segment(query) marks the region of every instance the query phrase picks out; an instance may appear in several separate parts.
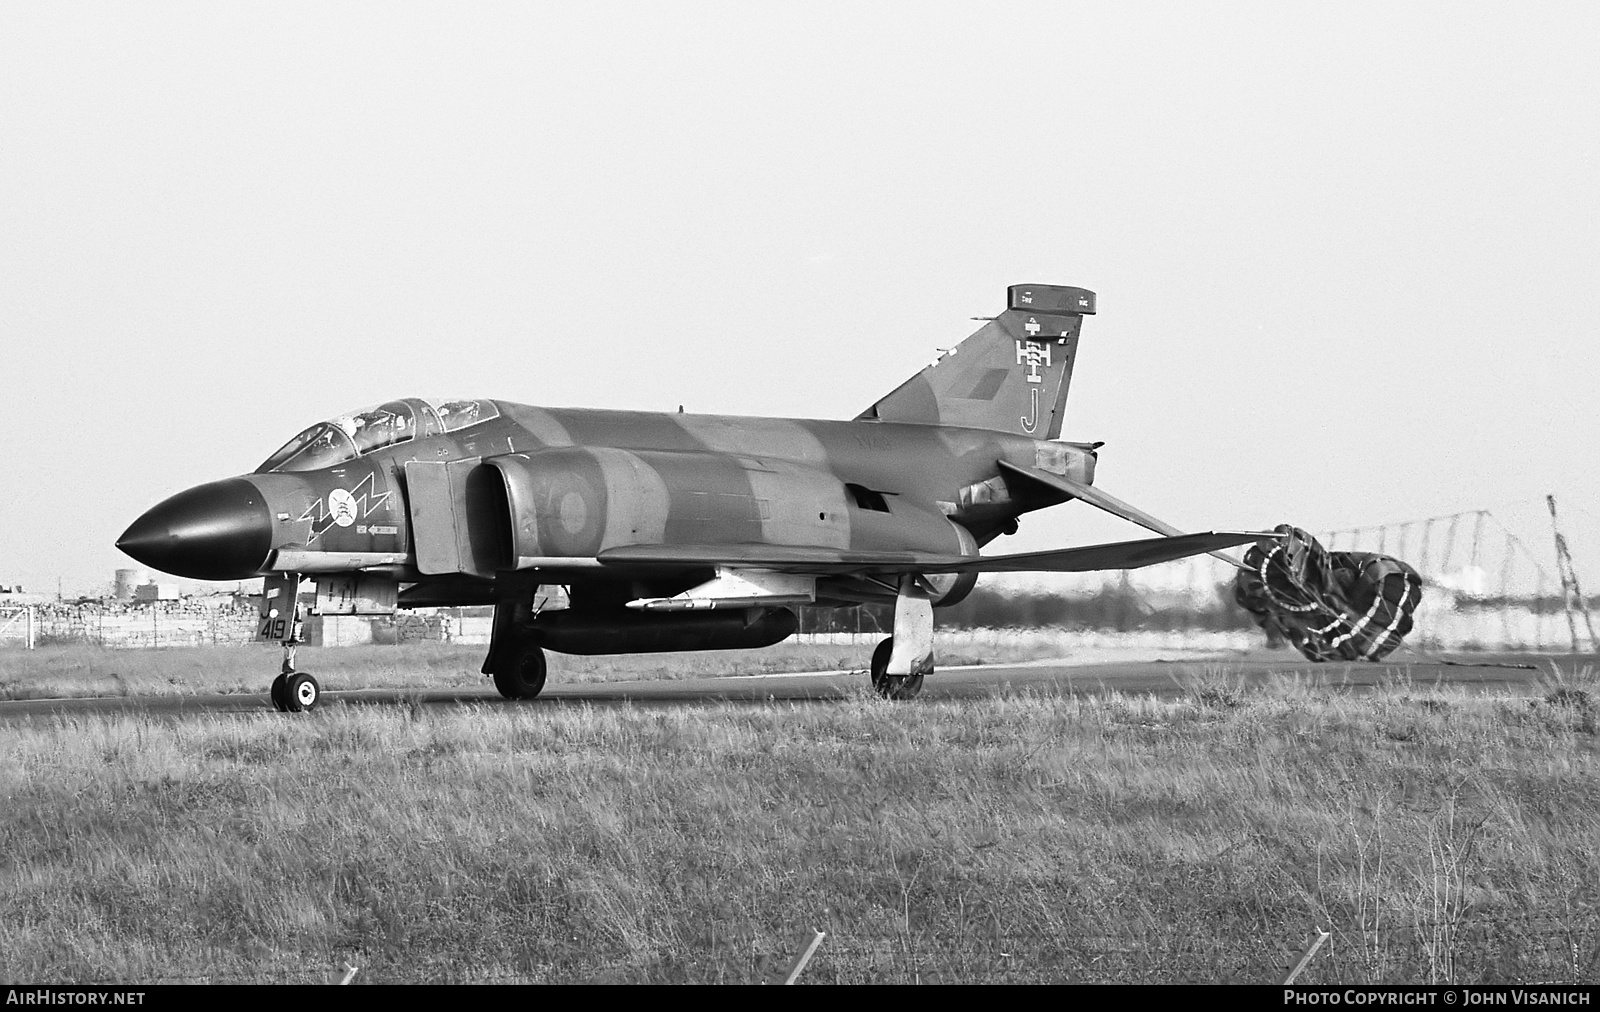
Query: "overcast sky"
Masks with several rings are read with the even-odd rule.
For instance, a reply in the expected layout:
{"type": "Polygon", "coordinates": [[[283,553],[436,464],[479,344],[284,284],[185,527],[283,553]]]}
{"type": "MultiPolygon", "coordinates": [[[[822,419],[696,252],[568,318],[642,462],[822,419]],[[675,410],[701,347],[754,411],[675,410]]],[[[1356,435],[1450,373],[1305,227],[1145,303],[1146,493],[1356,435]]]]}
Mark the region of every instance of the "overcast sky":
{"type": "MultiPolygon", "coordinates": [[[[1600,7],[1592,3],[792,4],[13,3],[0,4],[0,408],[8,452],[0,494],[0,582],[89,592],[129,563],[112,542],[148,506],[193,484],[248,471],[309,422],[400,395],[478,395],[539,404],[850,418],[999,310],[1012,282],[1076,284],[1099,292],[1101,313],[1086,324],[1063,436],[1105,442],[1097,484],[1169,520],[1196,529],[1293,523],[1317,531],[1489,507],[1548,554],[1547,492],[1557,494],[1583,576],[1600,591],[1600,347],[1600,7]]],[[[1022,550],[1139,534],[1076,503],[1029,518],[1004,548],[1022,550]]]]}

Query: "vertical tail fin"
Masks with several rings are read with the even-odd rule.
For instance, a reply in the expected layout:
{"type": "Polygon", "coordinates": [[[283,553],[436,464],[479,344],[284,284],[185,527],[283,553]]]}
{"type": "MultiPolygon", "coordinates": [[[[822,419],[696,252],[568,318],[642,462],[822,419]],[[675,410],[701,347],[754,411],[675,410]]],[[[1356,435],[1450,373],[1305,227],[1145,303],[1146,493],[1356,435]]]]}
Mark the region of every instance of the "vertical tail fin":
{"type": "Polygon", "coordinates": [[[861,414],[858,419],[962,426],[1012,432],[1042,439],[1058,437],[1083,317],[1095,313],[1095,293],[1080,288],[1044,285],[1017,285],[1009,287],[1007,310],[861,414]]]}

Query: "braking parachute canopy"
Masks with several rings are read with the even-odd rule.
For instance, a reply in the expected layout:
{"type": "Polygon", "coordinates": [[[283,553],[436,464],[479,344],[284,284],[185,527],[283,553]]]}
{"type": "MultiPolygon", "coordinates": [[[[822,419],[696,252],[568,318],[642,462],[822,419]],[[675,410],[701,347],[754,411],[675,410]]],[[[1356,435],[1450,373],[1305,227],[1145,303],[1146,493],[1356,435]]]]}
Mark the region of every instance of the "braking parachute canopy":
{"type": "Polygon", "coordinates": [[[1404,562],[1383,554],[1329,551],[1307,532],[1282,524],[1275,529],[1283,537],[1258,541],[1245,555],[1245,567],[1235,577],[1236,603],[1252,614],[1271,639],[1288,640],[1309,660],[1377,661],[1392,652],[1413,628],[1413,614],[1422,596],[1420,575],[1404,562]]]}

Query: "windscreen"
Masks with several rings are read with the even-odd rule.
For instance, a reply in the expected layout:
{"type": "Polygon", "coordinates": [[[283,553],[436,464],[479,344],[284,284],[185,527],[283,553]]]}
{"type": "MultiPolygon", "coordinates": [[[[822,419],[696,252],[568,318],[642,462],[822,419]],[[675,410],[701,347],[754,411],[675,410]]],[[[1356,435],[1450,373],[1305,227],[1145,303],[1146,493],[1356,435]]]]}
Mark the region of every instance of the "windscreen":
{"type": "Polygon", "coordinates": [[[320,469],[355,457],[359,452],[350,437],[338,426],[329,422],[321,422],[301,432],[272,455],[255,470],[259,473],[273,471],[306,471],[320,469]]]}

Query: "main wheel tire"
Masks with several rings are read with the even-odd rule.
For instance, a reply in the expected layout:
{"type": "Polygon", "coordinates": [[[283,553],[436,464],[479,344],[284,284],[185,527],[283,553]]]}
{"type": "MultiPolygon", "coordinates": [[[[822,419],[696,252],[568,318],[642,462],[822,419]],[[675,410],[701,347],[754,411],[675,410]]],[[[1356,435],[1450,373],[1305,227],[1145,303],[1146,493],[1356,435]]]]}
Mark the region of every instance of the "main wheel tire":
{"type": "Polygon", "coordinates": [[[505,698],[515,700],[532,699],[538,696],[545,685],[547,668],[544,651],[534,643],[524,641],[505,651],[498,660],[493,676],[496,688],[505,698]]]}
{"type": "Polygon", "coordinates": [[[310,674],[303,672],[295,672],[286,676],[282,693],[287,712],[300,712],[312,710],[320,700],[320,686],[310,674]]]}
{"type": "Polygon", "coordinates": [[[287,707],[284,689],[286,678],[285,674],[280,673],[273,680],[270,687],[270,698],[275,709],[281,712],[286,712],[287,707]]]}
{"type": "Polygon", "coordinates": [[[881,642],[874,651],[870,668],[872,685],[879,695],[891,700],[908,700],[914,698],[922,688],[924,677],[921,673],[908,676],[887,674],[888,663],[893,651],[893,637],[889,637],[881,642]]]}

